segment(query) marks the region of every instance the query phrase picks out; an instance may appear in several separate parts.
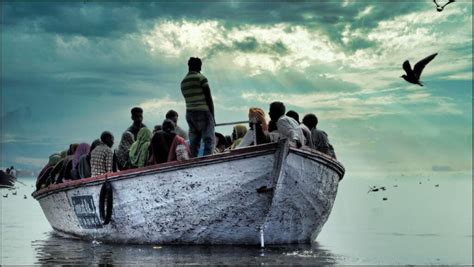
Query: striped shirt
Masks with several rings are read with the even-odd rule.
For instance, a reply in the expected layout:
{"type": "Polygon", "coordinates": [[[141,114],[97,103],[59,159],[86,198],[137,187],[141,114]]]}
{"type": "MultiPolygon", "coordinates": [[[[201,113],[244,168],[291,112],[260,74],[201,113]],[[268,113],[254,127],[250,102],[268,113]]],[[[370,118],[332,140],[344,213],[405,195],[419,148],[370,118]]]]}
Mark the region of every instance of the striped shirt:
{"type": "Polygon", "coordinates": [[[204,92],[204,88],[209,86],[207,78],[199,72],[190,71],[185,77],[181,83],[181,90],[186,102],[186,110],[205,111],[210,111],[209,106],[208,106],[204,92]]]}

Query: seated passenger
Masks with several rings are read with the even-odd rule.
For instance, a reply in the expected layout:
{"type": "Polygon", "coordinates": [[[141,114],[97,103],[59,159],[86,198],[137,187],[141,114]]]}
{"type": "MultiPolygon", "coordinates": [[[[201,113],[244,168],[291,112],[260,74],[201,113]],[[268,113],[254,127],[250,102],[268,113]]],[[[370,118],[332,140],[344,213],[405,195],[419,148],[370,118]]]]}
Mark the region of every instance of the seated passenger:
{"type": "Polygon", "coordinates": [[[183,139],[187,140],[188,138],[188,134],[180,127],[179,127],[177,123],[178,119],[178,114],[177,112],[173,110],[169,110],[166,114],[166,119],[168,119],[172,121],[175,125],[175,130],[177,135],[182,137],[183,139]]]}
{"type": "Polygon", "coordinates": [[[185,139],[177,134],[175,128],[175,124],[170,120],[166,120],[163,124],[163,132],[170,137],[174,136],[172,140],[173,140],[169,149],[167,161],[169,162],[174,161],[182,161],[190,159],[190,151],[189,146],[185,139]]]}
{"type": "Polygon", "coordinates": [[[270,109],[269,113],[271,120],[276,121],[278,131],[280,135],[280,139],[287,139],[291,142],[294,142],[299,149],[305,143],[305,139],[303,133],[296,120],[285,115],[285,105],[281,102],[274,102],[270,104],[270,109]]]}
{"type": "Polygon", "coordinates": [[[101,135],[100,140],[101,142],[92,150],[91,155],[90,163],[91,169],[91,175],[92,177],[112,172],[113,170],[113,152],[111,148],[114,143],[114,136],[109,131],[104,131],[101,135]]]}
{"type": "Polygon", "coordinates": [[[299,119],[299,114],[295,111],[291,110],[287,112],[286,115],[296,120],[299,126],[302,130],[306,141],[304,145],[309,146],[310,146],[312,142],[311,139],[311,132],[308,127],[304,124],[301,123],[299,119]]]}
{"type": "Polygon", "coordinates": [[[130,148],[134,142],[134,137],[132,133],[128,131],[125,131],[122,135],[122,136],[118,149],[115,150],[115,154],[117,159],[117,165],[119,170],[125,170],[129,168],[130,166],[129,154],[130,148]]]}
{"type": "Polygon", "coordinates": [[[328,135],[324,131],[317,129],[318,119],[315,114],[307,114],[303,119],[303,124],[305,124],[310,130],[311,128],[312,138],[312,143],[311,148],[313,148],[334,158],[336,158],[336,155],[333,147],[330,143],[328,137],[328,135]]]}
{"type": "Polygon", "coordinates": [[[37,178],[36,185],[36,189],[38,190],[44,187],[45,187],[47,178],[48,178],[55,165],[61,160],[60,155],[61,154],[55,153],[51,155],[50,155],[48,163],[46,164],[39,174],[37,178]]]}
{"type": "Polygon", "coordinates": [[[90,146],[89,153],[85,154],[80,157],[77,169],[78,169],[78,174],[80,179],[87,178],[91,177],[91,165],[90,167],[91,152],[101,143],[100,139],[95,139],[90,146]]]}
{"type": "Polygon", "coordinates": [[[237,147],[240,143],[247,132],[247,129],[245,125],[237,125],[233,127],[232,138],[233,142],[230,148],[233,149],[237,147]]]}
{"type": "Polygon", "coordinates": [[[228,146],[226,138],[221,133],[215,132],[215,149],[214,154],[219,153],[223,153],[228,146]]]}
{"type": "Polygon", "coordinates": [[[184,160],[189,159],[189,148],[185,140],[181,137],[176,134],[175,129],[175,125],[173,121],[166,119],[162,125],[163,130],[155,133],[151,141],[150,148],[151,155],[149,161],[150,165],[158,164],[176,160],[180,161],[184,160]]]}
{"type": "Polygon", "coordinates": [[[59,161],[55,164],[49,175],[46,179],[45,184],[45,186],[49,186],[51,184],[55,184],[62,169],[62,167],[67,156],[67,151],[69,150],[65,150],[60,153],[60,157],[59,161]]]}
{"type": "Polygon", "coordinates": [[[137,168],[145,166],[149,157],[149,149],[151,138],[151,131],[145,127],[140,129],[138,133],[137,138],[133,144],[131,145],[129,153],[130,165],[131,168],[137,168]]]}
{"type": "Polygon", "coordinates": [[[78,169],[81,156],[89,154],[90,150],[90,145],[86,143],[82,143],[80,144],[79,144],[75,152],[73,157],[72,164],[71,177],[73,180],[80,179],[79,173],[78,169]]]}
{"type": "Polygon", "coordinates": [[[253,145],[256,141],[256,144],[261,144],[268,143],[270,140],[268,134],[268,126],[266,122],[265,115],[264,111],[259,108],[250,108],[248,116],[250,123],[250,129],[246,133],[242,140],[236,147],[239,148],[248,146],[253,145]]]}
{"type": "Polygon", "coordinates": [[[78,146],[78,144],[71,144],[67,152],[67,155],[64,161],[59,174],[56,179],[56,183],[61,183],[65,180],[71,180],[72,178],[71,173],[72,167],[72,163],[74,156],[74,154],[78,146]]]}

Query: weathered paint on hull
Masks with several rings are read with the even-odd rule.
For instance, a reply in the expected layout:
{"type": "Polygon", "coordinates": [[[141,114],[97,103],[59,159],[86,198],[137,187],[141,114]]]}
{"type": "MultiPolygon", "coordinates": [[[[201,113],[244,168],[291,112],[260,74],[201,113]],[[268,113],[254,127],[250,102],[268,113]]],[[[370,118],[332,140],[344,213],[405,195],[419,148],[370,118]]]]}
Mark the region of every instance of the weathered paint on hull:
{"type": "Polygon", "coordinates": [[[98,204],[99,194],[102,183],[98,182],[69,188],[55,192],[36,196],[48,220],[54,229],[64,234],[81,238],[120,243],[183,244],[260,244],[260,230],[263,226],[266,244],[296,243],[305,243],[316,237],[328,217],[335,199],[340,175],[335,171],[324,164],[319,163],[306,153],[291,151],[286,145],[286,153],[281,153],[281,148],[227,161],[218,161],[207,164],[197,164],[183,168],[165,170],[121,179],[108,179],[113,188],[113,208],[112,221],[107,225],[102,225],[99,219],[98,204]],[[257,193],[256,189],[264,185],[269,186],[274,185],[274,190],[264,193],[257,193]]]}

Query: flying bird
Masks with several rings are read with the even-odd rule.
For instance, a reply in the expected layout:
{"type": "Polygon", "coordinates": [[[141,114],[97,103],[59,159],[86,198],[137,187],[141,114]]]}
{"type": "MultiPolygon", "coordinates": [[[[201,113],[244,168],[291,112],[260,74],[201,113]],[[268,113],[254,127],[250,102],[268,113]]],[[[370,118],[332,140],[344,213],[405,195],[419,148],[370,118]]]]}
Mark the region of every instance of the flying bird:
{"type": "Polygon", "coordinates": [[[423,85],[420,81],[420,77],[423,70],[427,64],[437,56],[437,52],[421,60],[415,64],[413,70],[412,69],[410,64],[408,60],[406,60],[403,64],[403,69],[405,70],[406,74],[406,75],[399,76],[407,81],[407,82],[420,85],[420,86],[424,86],[423,85]]]}
{"type": "Polygon", "coordinates": [[[451,3],[455,2],[455,0],[450,0],[445,4],[441,6],[437,3],[437,0],[433,0],[433,2],[436,6],[436,8],[438,12],[442,12],[447,5],[451,3]]]}

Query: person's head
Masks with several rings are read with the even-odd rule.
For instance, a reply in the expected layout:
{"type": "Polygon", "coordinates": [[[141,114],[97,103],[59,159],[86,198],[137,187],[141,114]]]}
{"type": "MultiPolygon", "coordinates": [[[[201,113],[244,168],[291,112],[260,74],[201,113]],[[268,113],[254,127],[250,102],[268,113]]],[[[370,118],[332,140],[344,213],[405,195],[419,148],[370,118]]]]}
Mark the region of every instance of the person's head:
{"type": "Polygon", "coordinates": [[[232,139],[235,141],[236,140],[244,137],[247,132],[247,127],[244,125],[239,124],[239,125],[234,126],[232,135],[232,139]]]}
{"type": "Polygon", "coordinates": [[[6,173],[9,173],[10,172],[10,168],[7,168],[6,171],[6,173]]]}
{"type": "Polygon", "coordinates": [[[299,118],[299,114],[295,111],[293,110],[291,110],[287,112],[286,115],[286,116],[290,117],[294,119],[298,122],[299,125],[300,123],[299,118]]]}
{"type": "Polygon", "coordinates": [[[78,146],[78,144],[70,144],[67,154],[68,155],[73,155],[75,152],[78,146]]]}
{"type": "Polygon", "coordinates": [[[197,57],[191,57],[188,61],[189,72],[190,71],[194,71],[199,72],[201,71],[202,63],[201,59],[197,57]]]}
{"type": "Polygon", "coordinates": [[[272,102],[270,105],[269,115],[271,119],[272,120],[276,122],[280,117],[284,115],[286,110],[285,106],[282,102],[276,101],[277,102],[272,102]]]}
{"type": "Polygon", "coordinates": [[[249,116],[250,123],[252,126],[252,123],[259,123],[262,127],[263,130],[266,131],[268,130],[268,126],[266,122],[265,116],[265,112],[261,109],[259,108],[253,107],[249,109],[248,118],[249,116]]]}
{"type": "Polygon", "coordinates": [[[48,164],[49,166],[53,166],[57,164],[61,159],[61,157],[59,153],[55,153],[51,155],[50,154],[48,164]]]}
{"type": "Polygon", "coordinates": [[[215,133],[215,140],[216,148],[220,149],[221,151],[226,150],[224,149],[228,147],[227,141],[223,134],[216,132],[215,133]]]}
{"type": "Polygon", "coordinates": [[[11,165],[10,170],[13,170],[14,168],[14,166],[12,166],[11,165]]]}
{"type": "Polygon", "coordinates": [[[129,132],[130,131],[125,131],[122,135],[120,143],[120,146],[127,148],[128,148],[132,145],[135,140],[134,141],[134,137],[133,133],[129,132]]]}
{"type": "Polygon", "coordinates": [[[315,114],[310,113],[310,114],[305,115],[302,121],[303,124],[307,126],[310,130],[316,127],[318,123],[318,119],[315,114]]]}
{"type": "Polygon", "coordinates": [[[112,147],[114,143],[114,137],[112,133],[108,131],[104,131],[101,135],[100,140],[109,147],[112,147]]]}
{"type": "Polygon", "coordinates": [[[162,125],[155,125],[154,127],[153,134],[157,132],[162,130],[162,125]]]}
{"type": "Polygon", "coordinates": [[[134,124],[141,124],[143,120],[143,109],[139,107],[135,107],[131,109],[131,119],[133,120],[134,124]]]}
{"type": "Polygon", "coordinates": [[[170,134],[175,134],[175,125],[173,121],[169,119],[165,119],[163,122],[162,126],[163,132],[170,134]]]}
{"type": "Polygon", "coordinates": [[[178,118],[178,114],[177,112],[173,110],[169,110],[166,114],[165,116],[167,120],[168,119],[172,121],[176,124],[177,124],[178,118]]]}

